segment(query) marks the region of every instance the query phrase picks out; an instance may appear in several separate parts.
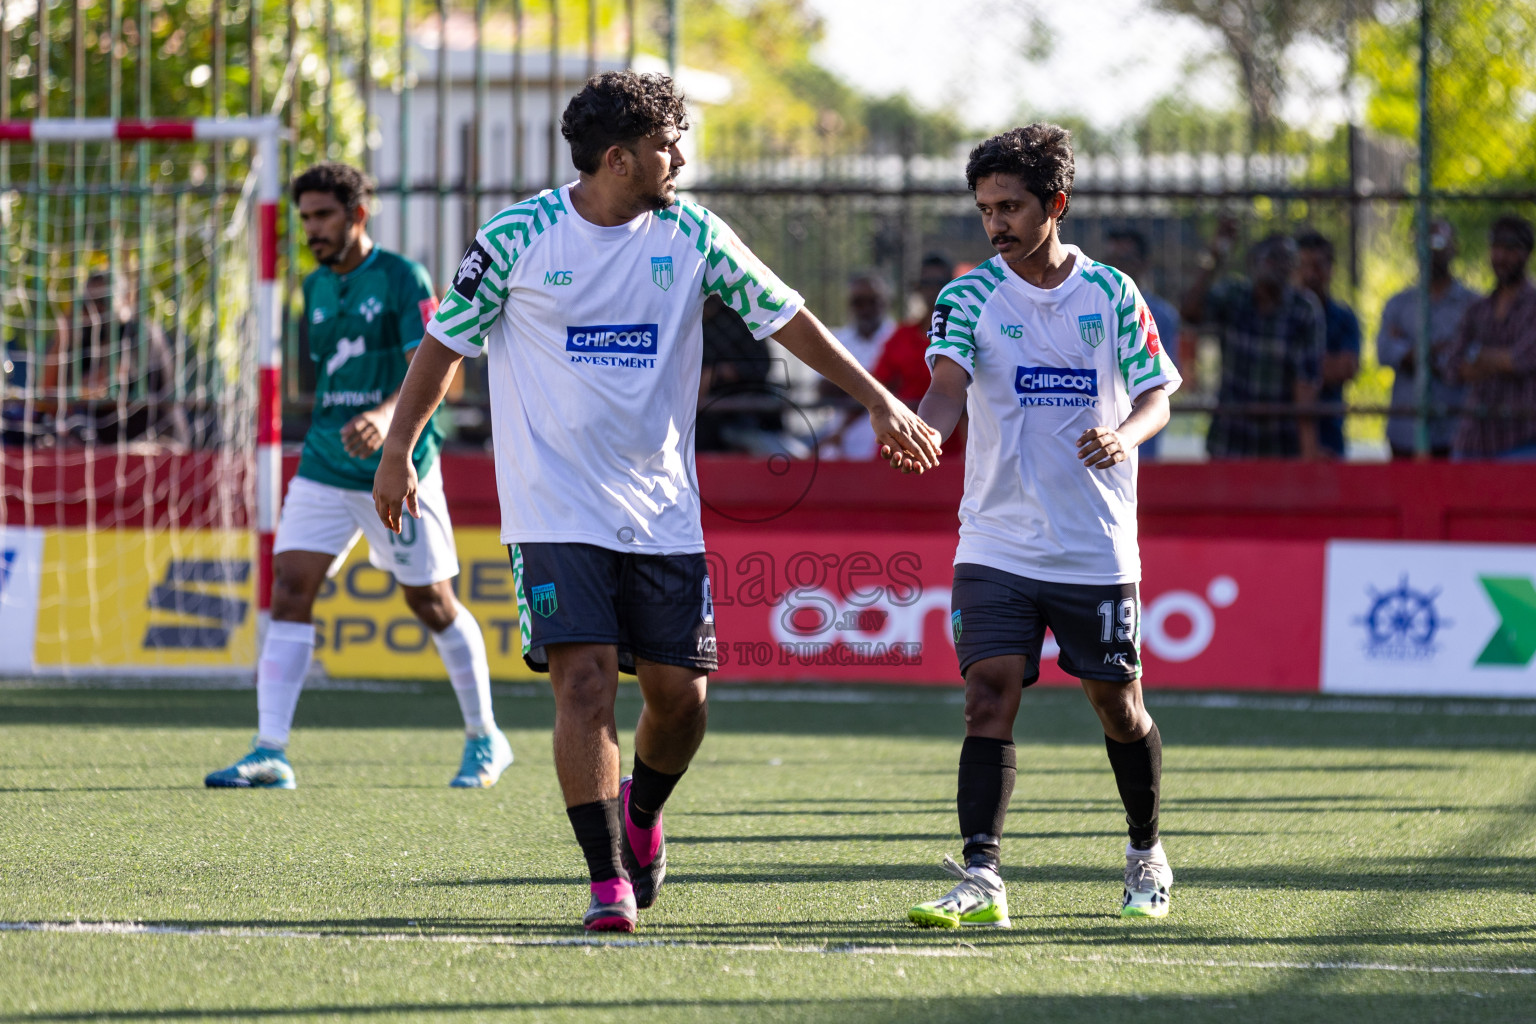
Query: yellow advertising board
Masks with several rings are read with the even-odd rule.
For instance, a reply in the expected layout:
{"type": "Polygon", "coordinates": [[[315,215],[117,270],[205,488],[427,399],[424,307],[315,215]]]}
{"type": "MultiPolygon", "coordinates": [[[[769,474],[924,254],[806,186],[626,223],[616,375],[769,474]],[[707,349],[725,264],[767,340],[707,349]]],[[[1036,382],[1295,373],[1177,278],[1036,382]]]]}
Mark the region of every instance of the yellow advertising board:
{"type": "MultiPolygon", "coordinates": [[[[325,584],[314,608],[318,637],[316,657],[331,676],[346,678],[434,678],[446,675],[428,631],[407,608],[394,577],[369,565],[366,541],[360,541],[336,576],[325,584]]],[[[475,616],[484,634],[492,678],[499,680],[544,678],[528,670],[522,659],[517,605],[507,552],[495,527],[457,527],[454,532],[461,572],[454,582],[459,602],[475,616]]]]}
{"type": "MultiPolygon", "coordinates": [[[[173,670],[177,672],[254,670],[256,662],[256,573],[253,534],[237,531],[61,530],[45,530],[39,579],[33,664],[40,670],[173,670]]],[[[318,661],[336,678],[445,678],[444,668],[428,631],[409,610],[393,577],[370,566],[366,541],[360,541],[334,578],[326,583],[314,607],[318,661]]],[[[454,582],[460,602],[475,615],[485,636],[492,676],[499,680],[538,678],[522,662],[516,603],[507,554],[495,528],[468,527],[454,531],[462,572],[454,582]]]]}
{"type": "Polygon", "coordinates": [[[54,529],[46,531],[38,583],[33,663],[40,669],[227,669],[255,665],[256,631],[254,537],[249,531],[174,531],[54,529]]]}

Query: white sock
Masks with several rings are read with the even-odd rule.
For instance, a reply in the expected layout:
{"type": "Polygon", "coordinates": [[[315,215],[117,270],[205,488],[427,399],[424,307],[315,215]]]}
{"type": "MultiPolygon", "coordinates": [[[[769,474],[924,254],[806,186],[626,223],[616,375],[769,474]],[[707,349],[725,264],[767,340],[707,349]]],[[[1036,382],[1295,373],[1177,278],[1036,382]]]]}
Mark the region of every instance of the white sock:
{"type": "Polygon", "coordinates": [[[461,605],[457,605],[457,613],[451,624],[433,637],[460,706],[467,735],[484,735],[496,727],[491,703],[488,658],[482,633],[473,615],[461,605]]]}
{"type": "Polygon", "coordinates": [[[315,642],[314,624],[282,621],[273,621],[268,624],[257,672],[258,722],[258,746],[279,749],[285,748],[299,696],[311,663],[315,642]]]}

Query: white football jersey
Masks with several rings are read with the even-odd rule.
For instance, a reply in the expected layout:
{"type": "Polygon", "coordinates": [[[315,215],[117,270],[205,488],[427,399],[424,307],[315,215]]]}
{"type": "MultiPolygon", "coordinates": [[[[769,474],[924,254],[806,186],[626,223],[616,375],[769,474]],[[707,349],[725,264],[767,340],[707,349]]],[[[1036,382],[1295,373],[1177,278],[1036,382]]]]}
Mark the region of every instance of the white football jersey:
{"type": "Polygon", "coordinates": [[[1131,278],[1067,245],[1074,264],[1066,281],[1052,289],[1039,289],[1024,281],[998,255],[948,284],[934,309],[927,359],[950,358],[970,373],[965,486],[956,563],[975,563],[1043,581],[1092,584],[1140,582],[1136,519],[1137,454],[1108,469],[1088,469],[1077,457],[1077,439],[1088,427],[1118,427],[1130,413],[1134,399],[1153,386],[1177,387],[1181,376],[1163,350],[1152,315],[1131,278]]]}
{"type": "Polygon", "coordinates": [[[502,543],[576,542],[653,554],[704,551],[694,459],[694,429],[702,360],[701,309],[707,294],[717,294],[745,320],[755,337],[763,338],[783,328],[804,302],[761,263],[722,221],[703,207],[685,201],[614,227],[595,226],[576,213],[566,185],[504,209],[480,227],[429,330],[442,344],[468,357],[487,352],[502,543]]]}

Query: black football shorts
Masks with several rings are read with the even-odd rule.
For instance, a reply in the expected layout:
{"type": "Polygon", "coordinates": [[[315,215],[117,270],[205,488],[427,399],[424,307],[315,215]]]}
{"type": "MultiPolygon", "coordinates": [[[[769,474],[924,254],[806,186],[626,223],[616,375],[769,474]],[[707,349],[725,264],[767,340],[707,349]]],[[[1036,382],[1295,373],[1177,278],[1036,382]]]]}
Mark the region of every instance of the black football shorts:
{"type": "Polygon", "coordinates": [[[1059,663],[1064,671],[1080,679],[1128,683],[1140,677],[1139,639],[1140,607],[1137,584],[1074,584],[1040,581],[976,563],[956,564],[952,598],[951,626],[962,674],[977,661],[994,656],[1022,654],[1027,660],[1023,686],[1037,682],[1045,629],[1050,628],[1060,648],[1059,663]]]}
{"type": "Polygon", "coordinates": [[[524,660],[532,671],[548,672],[547,645],[562,643],[615,644],[622,672],[634,673],[636,656],[655,662],[712,671],[718,668],[713,603],[704,553],[657,555],[615,551],[587,543],[519,543],[508,547],[518,601],[524,660]]]}

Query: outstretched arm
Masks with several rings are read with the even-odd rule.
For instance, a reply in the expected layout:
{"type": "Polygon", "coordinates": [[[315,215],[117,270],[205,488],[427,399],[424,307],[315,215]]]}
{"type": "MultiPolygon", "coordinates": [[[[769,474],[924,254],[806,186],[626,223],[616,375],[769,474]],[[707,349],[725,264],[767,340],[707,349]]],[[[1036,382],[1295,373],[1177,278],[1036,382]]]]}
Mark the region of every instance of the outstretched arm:
{"type": "MultiPolygon", "coordinates": [[[[931,383],[918,408],[918,416],[936,431],[941,441],[947,441],[965,413],[966,397],[971,377],[964,367],[946,356],[940,356],[934,360],[931,383]]],[[[916,467],[910,458],[882,449],[882,456],[888,459],[893,467],[911,473],[916,467]]]]}
{"type": "Polygon", "coordinates": [[[382,522],[395,533],[400,533],[402,504],[418,519],[417,488],[418,482],[411,455],[425,425],[445,396],[462,356],[440,342],[429,331],[415,352],[398,394],[374,483],[375,508],[382,522]]]}
{"type": "Polygon", "coordinates": [[[852,397],[867,409],[876,437],[884,449],[903,457],[918,471],[937,466],[941,452],[939,435],[875,380],[808,310],[802,309],[773,336],[791,353],[852,397]]]}

